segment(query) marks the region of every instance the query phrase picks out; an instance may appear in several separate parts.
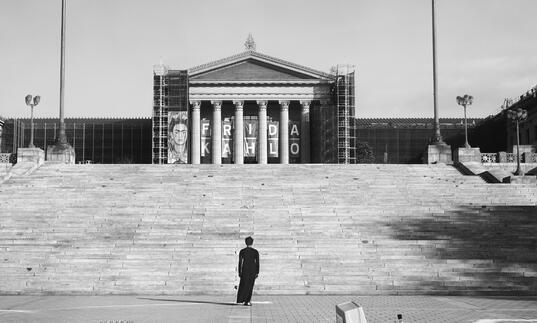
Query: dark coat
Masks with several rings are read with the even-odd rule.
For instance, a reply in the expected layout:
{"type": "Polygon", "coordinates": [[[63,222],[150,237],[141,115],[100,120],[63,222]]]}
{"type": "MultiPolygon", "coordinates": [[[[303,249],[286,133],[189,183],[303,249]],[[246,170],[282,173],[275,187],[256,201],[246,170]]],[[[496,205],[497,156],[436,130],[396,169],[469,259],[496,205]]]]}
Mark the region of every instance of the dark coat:
{"type": "Polygon", "coordinates": [[[237,295],[237,303],[249,303],[251,299],[252,294],[255,281],[259,272],[259,254],[257,250],[250,247],[248,247],[241,250],[239,254],[239,258],[238,271],[240,277],[241,277],[237,295]]]}
{"type": "Polygon", "coordinates": [[[241,250],[239,254],[239,258],[238,271],[240,277],[244,276],[248,277],[249,276],[255,276],[259,274],[259,254],[257,250],[250,247],[248,247],[241,250]]]}

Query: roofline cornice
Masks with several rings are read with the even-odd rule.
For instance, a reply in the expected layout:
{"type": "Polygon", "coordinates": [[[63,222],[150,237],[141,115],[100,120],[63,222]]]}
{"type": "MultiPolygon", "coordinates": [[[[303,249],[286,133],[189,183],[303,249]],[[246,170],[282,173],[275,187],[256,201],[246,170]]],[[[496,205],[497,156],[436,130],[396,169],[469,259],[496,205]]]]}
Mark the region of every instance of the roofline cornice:
{"type": "Polygon", "coordinates": [[[318,78],[323,78],[329,80],[335,79],[334,75],[320,71],[311,68],[274,57],[254,51],[250,50],[238,54],[197,66],[188,69],[189,76],[195,76],[204,72],[221,67],[222,67],[250,58],[255,58],[261,61],[289,69],[318,78]]]}
{"type": "Polygon", "coordinates": [[[189,83],[193,85],[200,84],[216,84],[221,85],[225,84],[234,85],[240,84],[253,85],[263,85],[267,84],[267,85],[290,84],[302,85],[321,84],[329,84],[332,82],[329,80],[320,79],[322,80],[290,80],[276,81],[278,80],[270,81],[258,81],[252,80],[236,81],[214,80],[190,80],[189,83]]]}

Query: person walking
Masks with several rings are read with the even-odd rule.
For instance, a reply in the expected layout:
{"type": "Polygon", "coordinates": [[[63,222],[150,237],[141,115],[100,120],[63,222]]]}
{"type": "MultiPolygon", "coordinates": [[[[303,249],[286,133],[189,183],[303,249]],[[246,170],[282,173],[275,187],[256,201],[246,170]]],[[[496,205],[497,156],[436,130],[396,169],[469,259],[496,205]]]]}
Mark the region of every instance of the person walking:
{"type": "Polygon", "coordinates": [[[242,303],[246,306],[251,306],[251,298],[255,280],[258,276],[260,267],[259,262],[259,254],[257,250],[252,247],[253,243],[253,238],[249,236],[245,240],[245,242],[247,247],[241,250],[239,254],[238,273],[240,280],[237,296],[237,303],[242,303]]]}

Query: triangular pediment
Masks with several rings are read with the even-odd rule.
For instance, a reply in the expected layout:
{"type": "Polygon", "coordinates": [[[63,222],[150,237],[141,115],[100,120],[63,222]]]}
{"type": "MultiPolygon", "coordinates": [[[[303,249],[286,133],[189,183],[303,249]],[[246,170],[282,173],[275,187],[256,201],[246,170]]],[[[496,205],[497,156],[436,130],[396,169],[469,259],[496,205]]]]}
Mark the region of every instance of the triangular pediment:
{"type": "Polygon", "coordinates": [[[192,80],[223,81],[283,81],[306,80],[312,80],[317,79],[312,76],[301,73],[250,59],[248,60],[206,72],[191,78],[192,80]]]}
{"type": "Polygon", "coordinates": [[[321,72],[296,64],[252,51],[248,51],[243,53],[206,64],[195,67],[189,70],[190,80],[195,81],[236,82],[247,81],[258,82],[299,81],[310,81],[327,80],[331,78],[329,74],[321,72]]]}

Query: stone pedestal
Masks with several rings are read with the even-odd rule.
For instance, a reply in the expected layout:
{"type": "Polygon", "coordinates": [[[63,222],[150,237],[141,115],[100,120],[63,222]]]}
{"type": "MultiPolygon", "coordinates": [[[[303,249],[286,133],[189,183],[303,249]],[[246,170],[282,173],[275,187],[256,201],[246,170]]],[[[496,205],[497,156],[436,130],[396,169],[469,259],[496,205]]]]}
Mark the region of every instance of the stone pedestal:
{"type": "Polygon", "coordinates": [[[525,163],[536,163],[537,161],[537,154],[534,152],[523,152],[525,153],[521,154],[522,161],[525,163]]]}
{"type": "Polygon", "coordinates": [[[75,152],[74,148],[69,145],[61,145],[57,144],[55,145],[47,147],[46,160],[49,161],[64,163],[69,164],[75,164],[75,152]]]}
{"type": "Polygon", "coordinates": [[[481,162],[481,153],[479,148],[459,148],[454,151],[453,161],[456,163],[473,162],[481,162]]]}
{"type": "Polygon", "coordinates": [[[498,151],[498,162],[501,163],[506,163],[508,162],[507,157],[507,152],[500,151],[499,153],[498,151]]]}
{"type": "Polygon", "coordinates": [[[18,148],[17,151],[17,163],[21,163],[26,162],[33,163],[37,165],[41,165],[44,163],[45,159],[45,153],[42,149],[38,148],[18,148]]]}
{"type": "Polygon", "coordinates": [[[537,177],[535,176],[519,176],[513,175],[509,177],[509,183],[514,184],[533,184],[533,185],[537,184],[537,177]]]}
{"type": "Polygon", "coordinates": [[[441,163],[446,164],[450,164],[453,162],[452,159],[451,147],[446,144],[433,144],[428,146],[427,151],[425,156],[424,163],[431,164],[441,163]]]}
{"type": "MultiPolygon", "coordinates": [[[[524,153],[532,153],[536,152],[536,148],[535,145],[519,145],[521,155],[524,153]]],[[[516,154],[517,150],[517,146],[515,145],[514,144],[511,148],[511,151],[516,154]]]]}

